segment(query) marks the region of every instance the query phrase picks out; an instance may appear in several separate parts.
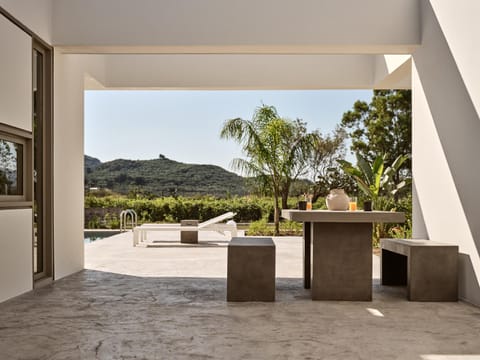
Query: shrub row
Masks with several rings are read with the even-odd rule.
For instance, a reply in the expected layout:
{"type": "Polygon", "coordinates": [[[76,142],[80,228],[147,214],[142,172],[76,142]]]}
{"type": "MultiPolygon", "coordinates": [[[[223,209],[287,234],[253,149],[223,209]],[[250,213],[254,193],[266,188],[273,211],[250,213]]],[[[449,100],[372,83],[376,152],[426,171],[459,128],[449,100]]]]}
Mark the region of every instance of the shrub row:
{"type": "MultiPolygon", "coordinates": [[[[85,199],[85,228],[119,228],[119,215],[122,210],[133,209],[138,215],[139,223],[152,222],[179,222],[183,219],[197,219],[202,222],[230,211],[237,213],[234,219],[236,222],[253,223],[248,234],[270,234],[271,230],[267,223],[273,222],[273,198],[267,198],[246,196],[227,199],[221,199],[210,197],[187,198],[183,197],[167,197],[152,199],[139,198],[133,199],[116,195],[101,197],[87,195],[85,199]]],[[[394,210],[406,213],[406,224],[375,224],[373,238],[374,245],[378,245],[379,238],[386,237],[396,237],[407,238],[411,237],[412,221],[411,217],[412,209],[412,200],[409,196],[395,201],[389,198],[380,198],[374,206],[376,210],[390,211],[394,210]]],[[[291,234],[299,232],[300,225],[283,224],[284,232],[291,234]]],[[[325,200],[321,198],[313,205],[314,209],[325,209],[325,200]]],[[[296,208],[298,199],[293,198],[288,201],[289,208],[296,208]]]]}
{"type": "MultiPolygon", "coordinates": [[[[103,209],[103,216],[109,215],[111,218],[119,215],[122,210],[128,209],[132,209],[137,213],[140,223],[149,222],[178,222],[183,219],[197,219],[200,221],[204,221],[230,211],[237,213],[234,220],[238,222],[250,222],[266,218],[269,222],[273,221],[273,202],[271,198],[249,197],[234,197],[230,199],[219,199],[211,197],[191,198],[180,197],[176,198],[171,197],[167,197],[152,199],[131,199],[120,196],[108,196],[104,197],[86,196],[85,201],[85,205],[86,213],[85,220],[87,227],[92,215],[99,216],[99,209],[103,209]]],[[[296,207],[296,199],[292,199],[288,202],[290,207],[296,207]]]]}

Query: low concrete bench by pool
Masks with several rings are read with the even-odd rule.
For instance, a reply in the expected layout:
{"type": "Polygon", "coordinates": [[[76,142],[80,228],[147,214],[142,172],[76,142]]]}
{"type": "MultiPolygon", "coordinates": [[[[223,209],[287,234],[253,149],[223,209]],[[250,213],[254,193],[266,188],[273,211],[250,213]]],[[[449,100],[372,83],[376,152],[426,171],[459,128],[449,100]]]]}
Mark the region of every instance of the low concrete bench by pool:
{"type": "Polygon", "coordinates": [[[426,240],[400,239],[380,239],[381,251],[381,285],[407,285],[407,299],[413,301],[458,301],[458,295],[458,246],[426,240]]]}
{"type": "Polygon", "coordinates": [[[227,273],[227,301],[275,301],[275,244],[271,238],[247,238],[233,237],[228,246],[227,273]]]}

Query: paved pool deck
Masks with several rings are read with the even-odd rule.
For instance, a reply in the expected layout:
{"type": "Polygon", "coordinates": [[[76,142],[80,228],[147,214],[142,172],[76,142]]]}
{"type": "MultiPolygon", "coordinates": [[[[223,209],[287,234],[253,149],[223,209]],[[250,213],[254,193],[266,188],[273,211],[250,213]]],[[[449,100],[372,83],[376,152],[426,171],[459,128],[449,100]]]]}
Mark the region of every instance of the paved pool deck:
{"type": "Polygon", "coordinates": [[[480,309],[462,302],[442,303],[408,302],[405,298],[405,288],[380,286],[378,280],[378,259],[375,255],[374,270],[373,302],[312,301],[308,290],[303,289],[301,276],[302,270],[301,241],[300,237],[274,238],[277,253],[276,301],[272,303],[226,303],[226,255],[228,240],[219,235],[202,233],[199,245],[180,245],[173,234],[157,248],[132,247],[131,233],[126,233],[85,245],[85,270],[37,290],[0,304],[0,359],[394,359],[461,360],[480,359],[480,309]]]}

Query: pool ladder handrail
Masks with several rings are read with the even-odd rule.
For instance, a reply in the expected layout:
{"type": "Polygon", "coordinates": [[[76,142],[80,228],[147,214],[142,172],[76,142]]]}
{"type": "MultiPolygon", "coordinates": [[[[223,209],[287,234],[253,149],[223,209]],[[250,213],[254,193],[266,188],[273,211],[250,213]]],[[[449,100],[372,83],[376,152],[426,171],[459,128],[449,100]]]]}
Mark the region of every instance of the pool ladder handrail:
{"type": "Polygon", "coordinates": [[[120,231],[128,231],[128,219],[130,215],[131,223],[131,230],[132,230],[137,226],[137,222],[138,218],[136,212],[132,209],[125,209],[127,210],[123,210],[120,214],[120,231]]]}

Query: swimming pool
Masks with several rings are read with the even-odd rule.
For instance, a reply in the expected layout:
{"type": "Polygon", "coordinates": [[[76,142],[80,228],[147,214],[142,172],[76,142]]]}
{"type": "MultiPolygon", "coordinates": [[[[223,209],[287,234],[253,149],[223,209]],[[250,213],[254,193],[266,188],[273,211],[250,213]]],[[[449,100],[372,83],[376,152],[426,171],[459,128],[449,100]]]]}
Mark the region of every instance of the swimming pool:
{"type": "Polygon", "coordinates": [[[120,231],[116,230],[105,230],[101,231],[97,230],[85,230],[84,233],[84,242],[85,244],[94,242],[120,233],[120,231]]]}

